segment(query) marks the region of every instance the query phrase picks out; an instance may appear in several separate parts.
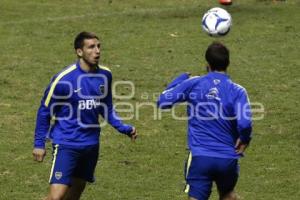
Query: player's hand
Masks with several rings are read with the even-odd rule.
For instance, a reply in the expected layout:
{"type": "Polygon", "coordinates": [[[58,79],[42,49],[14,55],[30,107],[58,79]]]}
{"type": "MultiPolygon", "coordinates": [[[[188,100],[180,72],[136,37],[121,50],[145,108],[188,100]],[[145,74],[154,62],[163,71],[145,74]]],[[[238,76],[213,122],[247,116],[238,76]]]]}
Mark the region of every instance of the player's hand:
{"type": "Polygon", "coordinates": [[[46,154],[46,150],[41,148],[34,148],[32,153],[35,161],[42,162],[43,162],[44,158],[46,154]]]}
{"type": "Polygon", "coordinates": [[[235,149],[237,150],[235,151],[237,154],[241,154],[244,153],[248,145],[248,144],[241,143],[243,142],[239,139],[241,138],[238,138],[236,142],[235,149]]]}
{"type": "Polygon", "coordinates": [[[128,136],[132,139],[130,140],[134,142],[138,136],[137,132],[135,127],[133,127],[132,131],[128,136]]]}

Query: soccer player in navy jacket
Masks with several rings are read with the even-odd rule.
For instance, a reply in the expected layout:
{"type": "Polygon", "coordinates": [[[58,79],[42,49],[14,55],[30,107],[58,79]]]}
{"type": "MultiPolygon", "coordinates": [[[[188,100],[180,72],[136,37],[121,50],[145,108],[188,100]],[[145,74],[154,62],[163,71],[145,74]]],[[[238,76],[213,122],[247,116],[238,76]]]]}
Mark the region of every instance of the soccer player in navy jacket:
{"type": "Polygon", "coordinates": [[[212,182],[216,183],[219,194],[221,200],[232,200],[237,199],[234,189],[238,179],[239,169],[238,160],[243,154],[251,139],[252,127],[252,119],[249,100],[245,88],[233,82],[226,72],[229,62],[229,51],[222,43],[214,42],[207,48],[205,57],[208,63],[208,74],[203,76],[191,77],[186,73],[181,75],[171,82],[164,92],[163,91],[158,100],[158,107],[162,109],[170,108],[175,104],[181,102],[187,102],[188,126],[188,145],[190,152],[186,167],[186,185],[185,192],[188,193],[190,200],[207,200],[211,194],[212,182]]]}
{"type": "Polygon", "coordinates": [[[45,148],[46,136],[52,140],[53,148],[53,162],[50,175],[50,190],[46,200],[79,200],[86,184],[86,182],[94,182],[94,172],[98,158],[100,130],[99,119],[99,114],[111,124],[117,130],[135,140],[137,136],[136,129],[130,125],[124,124],[118,116],[113,107],[111,86],[112,82],[112,76],[111,71],[107,68],[99,65],[100,56],[101,51],[99,38],[94,33],[88,32],[81,32],[76,37],[74,43],[74,47],[78,58],[77,62],[67,67],[53,77],[43,96],[37,115],[34,143],[33,157],[37,161],[42,162],[46,153],[45,148]],[[54,122],[50,125],[51,120],[54,122]]]}

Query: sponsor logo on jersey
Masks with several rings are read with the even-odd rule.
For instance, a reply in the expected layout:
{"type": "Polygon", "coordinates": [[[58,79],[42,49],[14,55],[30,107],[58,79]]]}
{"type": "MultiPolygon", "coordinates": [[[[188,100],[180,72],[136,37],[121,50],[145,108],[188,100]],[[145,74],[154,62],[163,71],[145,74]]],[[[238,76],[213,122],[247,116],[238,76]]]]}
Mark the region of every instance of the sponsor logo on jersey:
{"type": "Polygon", "coordinates": [[[79,100],[78,103],[78,109],[81,110],[91,110],[97,108],[99,105],[100,107],[101,102],[100,104],[100,99],[90,99],[86,100],[79,100]]]}
{"type": "Polygon", "coordinates": [[[208,94],[206,94],[207,99],[213,99],[220,100],[219,96],[219,92],[217,88],[212,88],[210,89],[208,94]]]}
{"type": "Polygon", "coordinates": [[[100,85],[99,88],[100,94],[104,94],[105,92],[105,85],[100,85]]]}

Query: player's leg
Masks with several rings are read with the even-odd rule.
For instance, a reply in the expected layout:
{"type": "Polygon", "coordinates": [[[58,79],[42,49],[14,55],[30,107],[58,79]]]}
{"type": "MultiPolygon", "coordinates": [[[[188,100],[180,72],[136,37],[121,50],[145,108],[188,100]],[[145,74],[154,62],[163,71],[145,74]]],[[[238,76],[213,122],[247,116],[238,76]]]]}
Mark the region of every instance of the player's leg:
{"type": "Polygon", "coordinates": [[[230,159],[216,158],[216,163],[218,167],[218,171],[215,179],[219,195],[219,199],[222,200],[236,200],[238,199],[236,193],[234,192],[234,188],[237,182],[239,174],[239,169],[238,160],[236,159],[230,159]]]}
{"type": "Polygon", "coordinates": [[[50,190],[48,195],[47,200],[63,200],[67,193],[71,184],[72,179],[72,175],[76,167],[77,161],[79,157],[80,153],[75,149],[62,145],[53,145],[53,161],[50,176],[49,182],[50,184],[50,190]]]}
{"type": "Polygon", "coordinates": [[[67,192],[69,187],[67,185],[59,184],[53,184],[50,186],[50,190],[48,195],[46,199],[47,200],[63,200],[67,192]]]}
{"type": "Polygon", "coordinates": [[[96,165],[98,160],[99,150],[99,145],[93,145],[85,147],[82,151],[82,153],[79,159],[75,170],[74,171],[72,179],[72,183],[67,195],[64,200],[79,200],[81,195],[83,192],[85,188],[86,184],[86,182],[94,182],[94,173],[96,165]]]}
{"type": "Polygon", "coordinates": [[[211,193],[212,184],[211,169],[211,164],[209,160],[209,157],[199,156],[191,156],[190,154],[186,167],[186,181],[187,185],[186,186],[185,191],[188,195],[190,200],[208,200],[211,193]]]}
{"type": "Polygon", "coordinates": [[[72,184],[67,193],[64,199],[65,200],[79,200],[81,195],[82,194],[84,190],[86,185],[86,181],[80,178],[73,177],[72,180],[72,184]]]}

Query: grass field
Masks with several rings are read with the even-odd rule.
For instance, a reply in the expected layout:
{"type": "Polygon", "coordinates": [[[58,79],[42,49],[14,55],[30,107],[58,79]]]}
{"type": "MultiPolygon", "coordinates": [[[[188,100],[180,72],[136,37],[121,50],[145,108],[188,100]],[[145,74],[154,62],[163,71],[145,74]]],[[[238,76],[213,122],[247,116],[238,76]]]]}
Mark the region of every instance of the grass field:
{"type": "MultiPolygon", "coordinates": [[[[72,43],[76,34],[83,30],[93,31],[101,35],[103,46],[102,63],[110,67],[114,75],[114,80],[131,80],[135,85],[135,97],[127,101],[135,105],[155,101],[153,94],[161,91],[172,78],[182,72],[188,71],[195,75],[205,73],[204,50],[214,40],[202,32],[200,25],[202,14],[208,9],[219,5],[216,0],[71,0],[36,1],[32,0],[0,0],[0,98],[0,200],[42,199],[48,191],[48,180],[51,164],[51,147],[47,144],[48,154],[43,164],[34,162],[31,155],[36,113],[45,87],[53,75],[75,60],[72,43]]],[[[241,160],[241,172],[237,190],[243,200],[298,200],[300,196],[300,108],[300,62],[299,58],[300,46],[300,0],[289,0],[277,3],[265,0],[236,0],[228,10],[232,15],[234,25],[229,35],[220,39],[231,49],[231,64],[229,72],[233,80],[246,87],[252,102],[260,102],[265,106],[264,119],[254,122],[255,136],[245,158],[241,160]]],[[[183,166],[186,155],[186,122],[172,119],[170,112],[162,113],[162,120],[153,119],[153,107],[144,106],[139,109],[139,116],[127,122],[136,125],[140,135],[138,141],[134,144],[108,126],[104,126],[101,141],[101,156],[96,171],[96,183],[87,187],[82,200],[178,200],[187,199],[182,190],[184,186],[183,166]]],[[[183,106],[178,110],[178,115],[185,116],[185,110],[183,106]]],[[[118,94],[129,92],[127,87],[118,89],[118,94]]],[[[218,199],[214,190],[211,199],[218,199]]],[[[115,99],[117,103],[123,100],[115,99]]]]}

